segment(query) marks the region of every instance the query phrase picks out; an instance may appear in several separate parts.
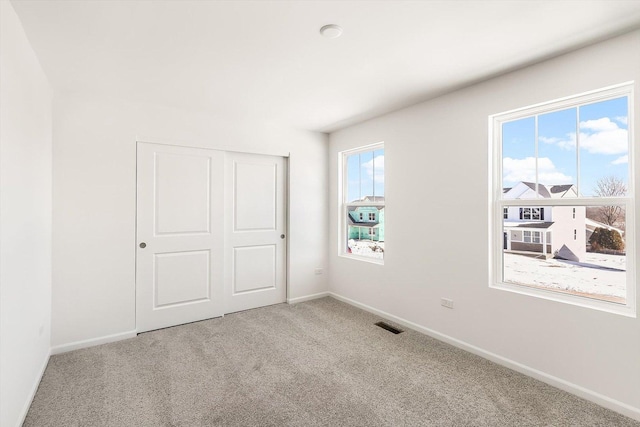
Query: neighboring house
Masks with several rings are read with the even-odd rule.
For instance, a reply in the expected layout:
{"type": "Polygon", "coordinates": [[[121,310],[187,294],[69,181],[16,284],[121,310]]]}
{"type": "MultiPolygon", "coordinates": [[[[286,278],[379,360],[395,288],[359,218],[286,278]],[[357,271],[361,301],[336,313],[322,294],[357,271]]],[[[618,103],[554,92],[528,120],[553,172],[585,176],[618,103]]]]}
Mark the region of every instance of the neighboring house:
{"type": "MultiPolygon", "coordinates": [[[[586,254],[586,236],[584,231],[586,227],[586,210],[584,206],[571,207],[567,206],[548,206],[540,207],[530,206],[522,207],[512,206],[504,209],[503,215],[504,233],[504,251],[538,254],[546,258],[553,257],[576,261],[580,261],[586,254]]],[[[547,198],[554,198],[577,197],[575,185],[558,185],[546,186],[539,183],[538,190],[540,197],[547,198]]],[[[503,189],[505,199],[535,199],[535,183],[521,182],[512,187],[503,189]]]]}
{"type": "MultiPolygon", "coordinates": [[[[361,240],[368,240],[384,242],[384,207],[368,206],[359,206],[357,207],[350,207],[348,211],[348,239],[361,240]]],[[[360,200],[366,202],[377,202],[384,201],[384,197],[380,196],[367,196],[360,200]]]]}

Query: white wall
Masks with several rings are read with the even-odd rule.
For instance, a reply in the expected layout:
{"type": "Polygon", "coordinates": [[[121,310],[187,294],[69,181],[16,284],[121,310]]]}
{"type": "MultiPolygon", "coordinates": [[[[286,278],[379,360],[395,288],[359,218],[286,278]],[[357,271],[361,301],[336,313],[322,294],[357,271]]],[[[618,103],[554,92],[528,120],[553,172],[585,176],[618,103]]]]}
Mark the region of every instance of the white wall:
{"type": "Polygon", "coordinates": [[[18,426],[25,415],[48,359],[50,347],[51,286],[51,197],[52,125],[51,121],[52,95],[46,78],[10,3],[2,0],[0,7],[0,260],[0,426],[18,426]]]}
{"type": "Polygon", "coordinates": [[[327,275],[314,275],[314,268],[327,268],[328,222],[326,214],[328,199],[328,144],[326,134],[281,129],[267,124],[134,103],[114,99],[98,98],[87,95],[55,95],[54,111],[53,298],[52,344],[55,352],[87,344],[87,340],[98,342],[130,335],[135,329],[135,308],[136,140],[278,155],[290,155],[289,298],[297,298],[327,291],[327,275]]]}
{"type": "MultiPolygon", "coordinates": [[[[577,386],[601,403],[614,398],[611,406],[640,418],[640,320],[488,288],[488,115],[632,80],[640,81],[640,32],[634,32],[461,90],[442,97],[330,134],[330,291],[518,363],[577,386]],[[385,141],[386,215],[385,265],[381,266],[337,256],[337,160],[339,151],[379,141],[385,141]],[[440,306],[440,297],[454,299],[455,310],[440,306]],[[419,227],[411,215],[420,211],[419,227]]],[[[640,122],[636,113],[632,122],[638,130],[640,122]]],[[[640,166],[640,150],[636,150],[635,163],[640,166]]],[[[636,112],[640,106],[636,88],[636,112]]],[[[635,178],[636,188],[640,183],[638,173],[635,178]]]]}

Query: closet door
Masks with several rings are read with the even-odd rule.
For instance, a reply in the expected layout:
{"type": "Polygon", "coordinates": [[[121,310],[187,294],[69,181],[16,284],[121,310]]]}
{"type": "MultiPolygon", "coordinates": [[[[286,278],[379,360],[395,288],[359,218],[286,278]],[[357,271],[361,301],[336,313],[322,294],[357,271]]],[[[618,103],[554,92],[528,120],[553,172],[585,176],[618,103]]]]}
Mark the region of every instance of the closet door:
{"type": "Polygon", "coordinates": [[[225,313],[229,313],[274,304],[286,302],[286,182],[285,159],[281,157],[227,152],[226,157],[226,209],[227,213],[225,229],[225,313]]]}
{"type": "Polygon", "coordinates": [[[137,331],[141,332],[221,316],[224,312],[224,164],[225,153],[221,151],[144,143],[137,143],[137,220],[136,297],[137,331]]]}

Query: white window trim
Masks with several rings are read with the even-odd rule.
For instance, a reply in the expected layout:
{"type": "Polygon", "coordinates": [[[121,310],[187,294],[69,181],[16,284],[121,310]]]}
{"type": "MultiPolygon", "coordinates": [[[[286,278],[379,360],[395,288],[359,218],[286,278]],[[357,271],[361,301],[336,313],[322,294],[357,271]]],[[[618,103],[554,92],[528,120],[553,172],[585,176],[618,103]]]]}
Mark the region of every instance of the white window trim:
{"type": "Polygon", "coordinates": [[[347,191],[345,178],[347,175],[347,164],[346,159],[348,156],[360,153],[384,149],[384,142],[379,142],[371,144],[353,149],[342,151],[338,153],[338,171],[339,169],[338,183],[338,256],[379,265],[384,265],[384,259],[377,259],[363,256],[347,252],[345,243],[347,240],[347,231],[346,220],[349,207],[359,207],[357,206],[384,208],[386,203],[376,202],[354,202],[348,203],[346,199],[347,191]]]}
{"type": "Polygon", "coordinates": [[[634,82],[632,81],[584,93],[509,111],[489,116],[488,124],[489,130],[489,229],[489,287],[492,288],[598,310],[636,318],[636,298],[637,290],[636,279],[635,202],[637,195],[635,191],[634,156],[634,82]],[[501,139],[502,123],[532,116],[620,97],[626,96],[628,100],[628,133],[629,137],[628,188],[629,197],[621,198],[617,197],[607,198],[585,197],[569,199],[502,199],[502,143],[501,139]],[[627,290],[626,305],[547,290],[502,282],[503,240],[503,208],[513,206],[551,207],[556,206],[603,206],[615,204],[624,205],[627,214],[626,227],[627,290]]]}

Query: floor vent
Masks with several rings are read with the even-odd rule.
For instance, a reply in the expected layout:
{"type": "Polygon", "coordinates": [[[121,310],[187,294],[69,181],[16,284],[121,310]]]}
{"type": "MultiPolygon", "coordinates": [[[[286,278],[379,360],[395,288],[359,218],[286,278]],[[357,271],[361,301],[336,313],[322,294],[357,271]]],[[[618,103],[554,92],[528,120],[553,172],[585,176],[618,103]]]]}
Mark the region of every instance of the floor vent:
{"type": "Polygon", "coordinates": [[[398,329],[384,322],[379,322],[375,323],[375,325],[380,327],[395,334],[399,334],[403,332],[403,330],[398,329]]]}

